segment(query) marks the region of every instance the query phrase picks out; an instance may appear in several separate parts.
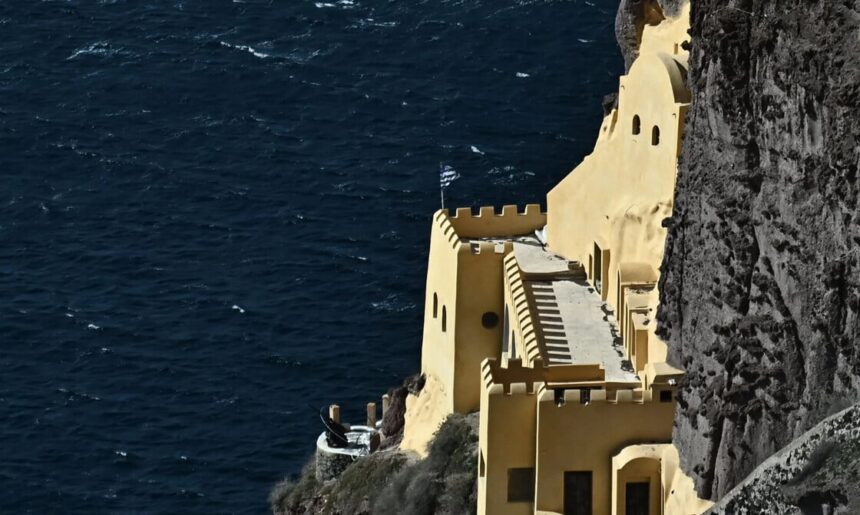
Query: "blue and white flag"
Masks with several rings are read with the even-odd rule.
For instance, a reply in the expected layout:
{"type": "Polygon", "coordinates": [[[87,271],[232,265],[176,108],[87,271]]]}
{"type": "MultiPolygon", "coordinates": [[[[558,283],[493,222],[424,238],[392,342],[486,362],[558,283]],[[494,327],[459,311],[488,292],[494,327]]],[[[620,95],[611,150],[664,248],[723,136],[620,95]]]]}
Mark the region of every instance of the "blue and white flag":
{"type": "Polygon", "coordinates": [[[460,174],[449,165],[440,165],[440,187],[443,189],[447,188],[452,183],[459,178],[460,178],[460,174]]]}

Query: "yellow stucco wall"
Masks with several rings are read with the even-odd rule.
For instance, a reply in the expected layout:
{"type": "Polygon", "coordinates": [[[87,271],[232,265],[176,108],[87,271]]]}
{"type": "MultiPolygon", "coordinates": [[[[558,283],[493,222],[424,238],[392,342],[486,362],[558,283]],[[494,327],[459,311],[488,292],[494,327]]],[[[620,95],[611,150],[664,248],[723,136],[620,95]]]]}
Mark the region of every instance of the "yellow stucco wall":
{"type": "Polygon", "coordinates": [[[592,506],[594,514],[610,514],[612,502],[612,469],[611,458],[622,448],[635,443],[658,442],[670,442],[675,402],[662,403],[657,400],[633,401],[630,391],[618,391],[619,400],[615,402],[604,400],[605,391],[591,391],[591,401],[588,405],[580,403],[579,390],[565,391],[565,404],[560,407],[555,405],[553,392],[547,389],[539,397],[536,457],[537,473],[536,510],[558,513],[564,513],[564,471],[592,471],[592,506]]]}
{"type": "Polygon", "coordinates": [[[454,398],[453,408],[455,412],[466,413],[477,410],[480,404],[480,364],[486,357],[500,357],[499,343],[502,337],[504,301],[503,284],[503,261],[505,253],[510,251],[510,244],[503,246],[482,242],[476,249],[469,245],[460,248],[458,266],[458,295],[455,318],[458,322],[455,326],[455,353],[454,398]],[[485,313],[494,313],[497,317],[498,322],[494,328],[485,328],[482,323],[482,318],[485,313]]]}
{"type": "Polygon", "coordinates": [[[455,371],[454,327],[456,320],[456,306],[459,269],[458,262],[461,243],[445,212],[440,211],[435,214],[431,234],[425,298],[424,323],[421,359],[421,369],[423,374],[434,377],[439,385],[436,402],[444,413],[452,413],[454,404],[453,390],[455,371]],[[447,331],[442,331],[442,315],[443,309],[446,314],[447,331]],[[436,313],[434,314],[434,297],[436,301],[436,313]]]}
{"type": "Polygon", "coordinates": [[[508,481],[508,470],[514,468],[531,468],[535,467],[536,415],[536,384],[514,383],[507,386],[509,393],[505,393],[505,386],[498,384],[483,388],[480,420],[479,451],[478,514],[524,515],[533,513],[533,502],[507,503],[508,481]]]}
{"type": "Polygon", "coordinates": [[[683,472],[679,464],[680,459],[677,449],[671,444],[663,447],[662,462],[662,482],[664,486],[664,515],[686,515],[703,513],[712,507],[714,503],[710,501],[698,498],[693,480],[683,472]]]}
{"type": "Polygon", "coordinates": [[[628,75],[621,78],[618,107],[604,120],[594,152],[548,194],[548,242],[550,250],[566,258],[587,264],[591,262],[595,242],[609,252],[609,263],[604,262],[604,297],[617,309],[617,276],[619,263],[639,262],[658,267],[662,260],[666,231],[661,225],[663,219],[671,216],[681,132],[690,96],[685,86],[683,58],[662,53],[643,53],[634,63],[628,75]],[[655,126],[660,130],[659,144],[652,145],[652,130],[655,126]],[[638,115],[640,122],[640,134],[633,135],[633,120],[638,115]]]}
{"type": "Polygon", "coordinates": [[[640,49],[640,54],[652,54],[660,52],[686,59],[687,53],[682,47],[683,42],[691,40],[688,31],[691,6],[690,2],[685,2],[677,17],[664,20],[659,25],[648,25],[644,26],[640,49]]]}
{"type": "Polygon", "coordinates": [[[650,515],[689,515],[702,513],[711,507],[714,503],[699,499],[696,495],[693,483],[679,468],[678,453],[672,444],[650,444],[627,446],[612,458],[613,489],[614,495],[611,515],[626,515],[625,499],[627,482],[640,481],[646,477],[650,484],[650,515]]]}
{"type": "Polygon", "coordinates": [[[633,482],[644,482],[649,484],[649,515],[660,515],[662,511],[662,488],[660,472],[660,461],[647,458],[638,458],[627,463],[622,467],[615,469],[613,461],[612,515],[626,515],[626,484],[633,482]]]}
{"type": "Polygon", "coordinates": [[[421,457],[426,457],[428,450],[427,446],[438,429],[451,412],[443,408],[444,400],[448,397],[444,387],[435,375],[427,375],[425,384],[419,395],[408,394],[406,401],[406,408],[404,424],[404,434],[400,446],[400,450],[414,453],[421,457]]]}
{"type": "Polygon", "coordinates": [[[414,406],[413,413],[407,412],[404,440],[408,449],[423,455],[429,439],[447,415],[454,412],[466,413],[477,410],[480,404],[480,364],[486,357],[499,357],[503,322],[504,297],[503,260],[512,247],[503,241],[514,236],[532,233],[546,224],[546,213],[541,212],[539,205],[529,205],[520,210],[515,206],[505,206],[498,212],[491,207],[482,207],[476,215],[469,208],[459,209],[451,216],[446,209],[434,214],[431,233],[426,286],[421,370],[431,386],[417,398],[408,400],[409,405],[414,406]],[[482,316],[488,312],[496,313],[500,322],[494,327],[487,328],[482,325],[482,316]],[[442,326],[443,310],[445,314],[445,331],[442,326]],[[496,241],[480,241],[490,237],[496,241]]]}
{"type": "Polygon", "coordinates": [[[653,514],[672,506],[679,510],[701,509],[690,482],[677,467],[677,454],[664,458],[671,442],[674,395],[661,399],[660,392],[673,391],[680,373],[665,364],[666,345],[654,335],[658,275],[666,234],[661,221],[672,214],[677,161],[690,94],[685,85],[687,55],[680,45],[688,38],[688,4],[677,18],[644,28],[640,56],[620,82],[618,107],[603,120],[593,153],[547,195],[548,214],[533,205],[520,212],[512,205],[499,212],[485,206],[475,215],[468,208],[435,213],[427,277],[421,371],[429,378],[422,396],[408,399],[404,446],[420,452],[446,414],[480,409],[478,513],[495,515],[564,512],[564,471],[591,471],[593,514],[623,513],[624,493],[619,491],[628,480],[649,480],[653,514]],[[628,289],[645,288],[636,296],[625,336],[628,346],[639,341],[636,368],[646,388],[633,390],[630,383],[608,384],[601,363],[543,367],[541,330],[508,239],[547,226],[548,250],[566,259],[582,263],[594,278],[594,243],[602,247],[602,296],[618,314],[627,295],[620,285],[626,281],[628,289]],[[507,503],[509,469],[535,467],[535,502],[507,503]],[[516,351],[500,358],[506,306],[510,333],[515,335],[516,351]],[[499,316],[498,326],[485,328],[480,321],[487,311],[499,316]],[[580,387],[596,387],[588,403],[580,402],[580,387]],[[659,461],[640,449],[645,444],[659,449],[659,461]],[[568,387],[559,407],[552,388],[568,387]],[[445,306],[447,331],[442,330],[441,311],[445,306]],[[634,116],[640,131],[634,135],[634,116]]]}

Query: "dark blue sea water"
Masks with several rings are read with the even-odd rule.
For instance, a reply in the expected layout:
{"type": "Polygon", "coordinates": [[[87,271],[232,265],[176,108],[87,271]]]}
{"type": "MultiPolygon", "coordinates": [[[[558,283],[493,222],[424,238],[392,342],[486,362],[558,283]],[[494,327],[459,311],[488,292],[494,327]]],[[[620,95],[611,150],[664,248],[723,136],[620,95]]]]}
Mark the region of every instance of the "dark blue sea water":
{"type": "Polygon", "coordinates": [[[431,212],[439,206],[437,168],[444,161],[463,174],[447,193],[452,206],[535,202],[590,150],[601,118],[600,97],[616,88],[621,63],[613,38],[614,2],[482,0],[465,1],[147,0],[6,0],[0,8],[0,514],[266,513],[268,488],[285,475],[297,472],[312,452],[319,421],[306,406],[341,402],[349,419],[361,420],[362,405],[419,368],[422,295],[431,212]]]}

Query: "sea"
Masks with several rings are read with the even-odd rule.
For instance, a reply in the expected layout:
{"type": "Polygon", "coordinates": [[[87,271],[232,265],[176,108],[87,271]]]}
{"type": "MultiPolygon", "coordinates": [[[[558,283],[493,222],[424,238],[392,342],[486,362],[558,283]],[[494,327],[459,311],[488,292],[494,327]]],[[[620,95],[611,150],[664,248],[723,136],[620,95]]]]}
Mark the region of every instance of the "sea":
{"type": "Polygon", "coordinates": [[[614,39],[615,1],[599,0],[5,0],[0,11],[0,514],[267,514],[269,489],[283,478],[296,475],[311,456],[321,427],[316,409],[340,403],[346,421],[363,421],[364,406],[419,369],[423,294],[432,213],[440,207],[439,167],[449,165],[462,176],[445,191],[446,206],[545,203],[545,194],[592,149],[601,120],[603,96],[616,90],[623,64],[614,39]]]}

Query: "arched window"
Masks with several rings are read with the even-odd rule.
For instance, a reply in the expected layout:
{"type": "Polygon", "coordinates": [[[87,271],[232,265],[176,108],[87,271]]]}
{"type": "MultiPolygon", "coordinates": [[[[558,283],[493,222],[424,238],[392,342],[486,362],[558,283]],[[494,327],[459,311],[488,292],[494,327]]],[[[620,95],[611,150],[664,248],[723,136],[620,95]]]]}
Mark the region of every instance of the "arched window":
{"type": "Polygon", "coordinates": [[[433,318],[437,318],[438,312],[438,297],[436,293],[434,293],[433,296],[433,309],[432,314],[433,312],[433,318]]]}
{"type": "Polygon", "coordinates": [[[655,146],[659,145],[660,141],[660,131],[659,127],[655,125],[652,129],[652,145],[655,146]]]}
{"type": "Polygon", "coordinates": [[[442,317],[441,321],[442,327],[442,331],[445,332],[447,331],[447,313],[446,308],[443,304],[442,311],[442,317]]]}
{"type": "Polygon", "coordinates": [[[641,121],[639,116],[636,114],[633,118],[632,127],[632,134],[635,135],[639,135],[641,132],[641,121]]]}

